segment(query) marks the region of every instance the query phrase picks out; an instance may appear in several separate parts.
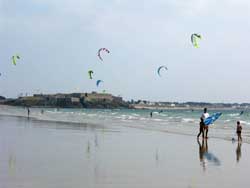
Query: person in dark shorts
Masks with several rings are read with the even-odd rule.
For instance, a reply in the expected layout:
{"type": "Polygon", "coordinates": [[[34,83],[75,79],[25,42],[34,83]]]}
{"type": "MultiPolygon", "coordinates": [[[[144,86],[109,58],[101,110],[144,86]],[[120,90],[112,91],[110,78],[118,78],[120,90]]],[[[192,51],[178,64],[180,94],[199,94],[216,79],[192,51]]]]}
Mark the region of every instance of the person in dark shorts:
{"type": "Polygon", "coordinates": [[[153,114],[152,110],[150,113],[150,117],[152,118],[153,114]]]}
{"type": "Polygon", "coordinates": [[[202,118],[200,118],[201,122],[200,120],[200,131],[198,135],[197,136],[197,140],[202,133],[202,137],[204,140],[204,123],[202,118]]]}
{"type": "Polygon", "coordinates": [[[209,117],[209,113],[207,112],[207,108],[204,108],[204,111],[201,117],[203,121],[204,125],[204,132],[206,140],[208,137],[208,130],[209,128],[207,124],[206,126],[204,122],[205,120],[205,119],[209,117]]]}
{"type": "Polygon", "coordinates": [[[241,133],[242,131],[242,127],[239,120],[238,122],[237,120],[237,126],[236,131],[238,138],[238,142],[241,141],[242,141],[241,133]]]}

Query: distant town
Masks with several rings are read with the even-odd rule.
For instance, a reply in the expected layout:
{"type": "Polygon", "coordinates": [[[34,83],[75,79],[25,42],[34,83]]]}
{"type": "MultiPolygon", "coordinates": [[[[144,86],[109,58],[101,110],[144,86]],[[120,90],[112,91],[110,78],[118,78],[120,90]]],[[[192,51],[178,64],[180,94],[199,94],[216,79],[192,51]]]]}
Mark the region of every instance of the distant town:
{"type": "Polygon", "coordinates": [[[34,107],[38,107],[75,108],[103,108],[107,109],[122,108],[145,109],[189,109],[193,110],[202,108],[207,107],[211,109],[215,108],[216,109],[246,109],[250,108],[250,103],[218,103],[196,102],[153,102],[145,100],[135,100],[125,101],[122,97],[118,96],[111,95],[113,94],[92,92],[93,93],[72,93],[66,94],[62,93],[54,94],[35,94],[32,96],[20,96],[14,99],[12,98],[7,98],[3,96],[0,96],[0,104],[5,105],[19,106],[34,107]]]}
{"type": "Polygon", "coordinates": [[[10,105],[17,106],[40,107],[46,107],[69,108],[130,108],[130,107],[129,103],[124,101],[121,97],[117,97],[107,93],[101,93],[94,92],[90,93],[75,93],[65,94],[61,93],[55,94],[35,94],[32,96],[21,96],[15,99],[7,99],[9,98],[0,97],[0,104],[10,105]]]}

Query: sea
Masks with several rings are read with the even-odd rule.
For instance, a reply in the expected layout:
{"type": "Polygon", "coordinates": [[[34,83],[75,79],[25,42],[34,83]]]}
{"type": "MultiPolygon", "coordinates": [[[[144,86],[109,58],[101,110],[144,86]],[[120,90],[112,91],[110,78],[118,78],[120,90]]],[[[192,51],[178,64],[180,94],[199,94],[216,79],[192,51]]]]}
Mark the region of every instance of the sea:
{"type": "MultiPolygon", "coordinates": [[[[199,124],[202,110],[192,110],[170,109],[161,111],[157,110],[152,111],[154,116],[150,117],[150,112],[153,110],[137,109],[84,109],[62,108],[30,108],[30,119],[37,121],[46,121],[51,122],[75,124],[76,127],[86,126],[87,123],[88,126],[99,127],[100,129],[108,127],[112,128],[114,130],[119,127],[127,127],[152,131],[158,131],[184,135],[196,136],[199,131],[199,124]]],[[[216,112],[221,112],[222,116],[212,125],[210,125],[208,136],[211,138],[215,138],[233,141],[236,139],[236,122],[240,121],[243,127],[242,135],[244,142],[250,143],[250,110],[245,110],[241,116],[240,114],[241,110],[234,109],[228,110],[208,110],[210,115],[216,112]]],[[[17,107],[0,105],[0,116],[13,116],[27,118],[27,109],[23,107],[17,107]]]]}

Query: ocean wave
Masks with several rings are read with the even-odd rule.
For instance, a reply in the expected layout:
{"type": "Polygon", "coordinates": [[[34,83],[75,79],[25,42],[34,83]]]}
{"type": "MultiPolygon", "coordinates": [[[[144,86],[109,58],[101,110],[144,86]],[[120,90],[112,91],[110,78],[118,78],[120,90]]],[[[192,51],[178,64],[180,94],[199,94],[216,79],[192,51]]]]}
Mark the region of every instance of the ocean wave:
{"type": "Polygon", "coordinates": [[[242,124],[245,125],[243,124],[250,125],[250,122],[241,120],[241,122],[240,120],[241,124],[242,124]]]}
{"type": "Polygon", "coordinates": [[[239,116],[239,113],[231,113],[233,114],[228,114],[228,116],[234,117],[239,116]]]}
{"type": "MultiPolygon", "coordinates": [[[[67,123],[88,124],[95,125],[114,126],[122,126],[147,129],[148,130],[154,130],[173,133],[179,134],[196,135],[198,134],[199,128],[198,124],[199,122],[199,114],[196,115],[188,113],[183,113],[181,117],[181,111],[174,112],[176,111],[165,112],[164,117],[163,114],[158,114],[150,118],[148,111],[132,110],[121,110],[117,111],[109,110],[90,110],[86,109],[82,110],[72,109],[60,109],[59,111],[56,109],[44,109],[44,114],[41,113],[41,109],[31,108],[31,115],[30,117],[40,121],[47,121],[67,123]]],[[[217,137],[221,138],[232,137],[231,135],[235,134],[236,122],[235,118],[225,115],[226,119],[219,119],[210,129],[209,134],[212,137],[217,137]]],[[[0,115],[16,116],[21,117],[27,117],[27,111],[25,108],[7,107],[0,106],[0,115]]],[[[244,117],[244,120],[241,120],[243,127],[243,134],[249,135],[250,131],[250,126],[243,126],[245,125],[250,125],[250,117],[244,117]]]]}
{"type": "Polygon", "coordinates": [[[182,122],[193,123],[197,122],[197,120],[189,118],[184,118],[183,117],[182,122]]]}

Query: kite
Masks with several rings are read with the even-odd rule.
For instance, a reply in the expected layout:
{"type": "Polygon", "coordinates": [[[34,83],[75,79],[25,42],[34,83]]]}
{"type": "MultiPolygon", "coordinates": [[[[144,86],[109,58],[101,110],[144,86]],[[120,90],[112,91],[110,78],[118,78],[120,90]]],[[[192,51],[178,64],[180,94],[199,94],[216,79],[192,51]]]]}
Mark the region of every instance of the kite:
{"type": "Polygon", "coordinates": [[[17,60],[21,58],[20,57],[19,55],[15,55],[13,56],[12,57],[12,61],[13,65],[16,65],[17,60]]]}
{"type": "Polygon", "coordinates": [[[168,70],[169,69],[165,66],[160,66],[157,71],[158,74],[161,78],[161,74],[160,74],[162,69],[168,70]]]}
{"type": "Polygon", "coordinates": [[[202,39],[201,35],[197,34],[192,34],[191,37],[191,41],[193,45],[195,48],[199,48],[198,40],[201,40],[202,39]]]}
{"type": "Polygon", "coordinates": [[[98,56],[101,61],[103,61],[102,57],[101,56],[101,52],[103,51],[107,53],[111,53],[110,52],[108,49],[104,48],[100,48],[98,51],[98,56]]]}
{"type": "Polygon", "coordinates": [[[92,74],[95,73],[91,70],[88,71],[89,77],[91,80],[92,78],[92,74]]]}
{"type": "Polygon", "coordinates": [[[100,83],[104,82],[101,80],[97,80],[96,85],[98,88],[100,84],[100,83]]]}

